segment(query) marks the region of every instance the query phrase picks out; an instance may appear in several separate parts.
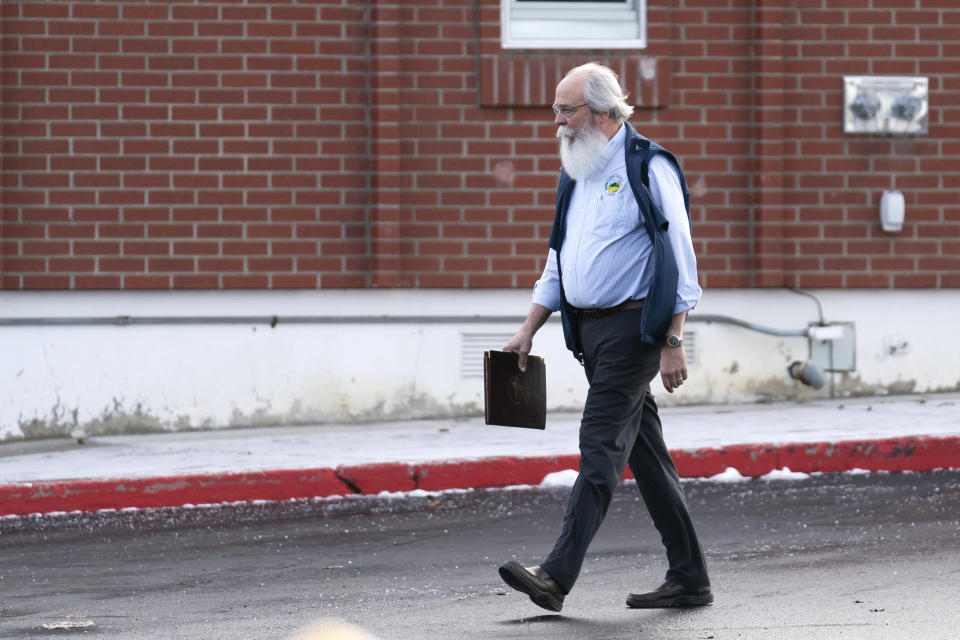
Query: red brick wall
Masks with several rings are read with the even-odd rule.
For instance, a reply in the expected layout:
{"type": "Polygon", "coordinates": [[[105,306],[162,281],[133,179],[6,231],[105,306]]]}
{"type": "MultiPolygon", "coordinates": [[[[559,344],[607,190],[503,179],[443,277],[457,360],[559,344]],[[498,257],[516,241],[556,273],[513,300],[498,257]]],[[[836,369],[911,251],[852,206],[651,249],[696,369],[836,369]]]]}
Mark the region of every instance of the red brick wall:
{"type": "Polygon", "coordinates": [[[5,289],[158,289],[393,287],[528,287],[536,280],[546,253],[558,164],[550,104],[558,75],[582,60],[601,59],[613,65],[640,106],[631,122],[682,156],[694,196],[694,233],[704,286],[960,287],[960,7],[954,0],[649,0],[649,47],[644,51],[524,52],[500,50],[498,0],[305,0],[93,1],[3,0],[3,122],[0,286],[5,289]],[[842,134],[842,80],[843,75],[922,75],[930,77],[930,134],[908,138],[842,134]],[[904,191],[908,222],[898,235],[881,231],[876,210],[884,188],[904,191]]]}

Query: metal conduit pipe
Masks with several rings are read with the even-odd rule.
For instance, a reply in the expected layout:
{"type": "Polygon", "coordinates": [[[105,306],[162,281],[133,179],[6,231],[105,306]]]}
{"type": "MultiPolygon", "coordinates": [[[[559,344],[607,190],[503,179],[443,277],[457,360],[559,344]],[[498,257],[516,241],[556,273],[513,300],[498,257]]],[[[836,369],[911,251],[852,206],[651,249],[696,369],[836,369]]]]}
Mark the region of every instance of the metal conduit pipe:
{"type": "Polygon", "coordinates": [[[107,317],[48,317],[0,318],[0,326],[92,326],[173,325],[264,324],[274,327],[280,324],[428,324],[479,323],[521,323],[524,317],[516,316],[357,316],[146,316],[130,316],[124,315],[107,317]]]}
{"type": "Polygon", "coordinates": [[[779,329],[767,327],[728,316],[709,314],[696,314],[687,316],[687,322],[717,323],[730,324],[754,331],[770,335],[784,337],[807,337],[809,334],[809,329],[790,330],[791,329],[779,329]]]}
{"type": "MultiPolygon", "coordinates": [[[[521,324],[525,318],[518,316],[295,316],[134,316],[122,315],[109,317],[44,317],[0,318],[0,327],[134,326],[185,325],[269,325],[272,329],[281,324],[435,324],[521,324]]],[[[687,321],[693,323],[723,323],[774,336],[789,337],[809,337],[809,329],[789,330],[771,328],[727,316],[710,314],[695,314],[687,317],[687,321]]],[[[823,386],[823,374],[814,366],[807,363],[795,362],[787,369],[790,376],[816,388],[823,386]]],[[[553,315],[551,320],[558,321],[558,315],[553,315]]]]}
{"type": "MultiPolygon", "coordinates": [[[[339,316],[333,315],[311,316],[138,316],[121,315],[100,317],[42,317],[0,318],[0,327],[89,326],[204,325],[243,324],[267,325],[275,327],[281,324],[496,324],[502,323],[519,324],[524,321],[524,316],[387,316],[339,316]]],[[[689,323],[717,323],[730,324],[769,335],[788,337],[808,337],[808,329],[790,330],[772,328],[748,322],[729,316],[710,314],[694,314],[687,317],[689,323]]]]}

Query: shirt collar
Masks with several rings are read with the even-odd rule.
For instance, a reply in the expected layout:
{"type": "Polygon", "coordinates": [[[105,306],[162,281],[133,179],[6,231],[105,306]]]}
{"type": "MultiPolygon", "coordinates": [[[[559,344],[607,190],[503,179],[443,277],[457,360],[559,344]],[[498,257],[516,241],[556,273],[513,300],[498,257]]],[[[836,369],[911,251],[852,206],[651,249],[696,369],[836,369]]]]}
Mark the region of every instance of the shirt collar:
{"type": "Polygon", "coordinates": [[[622,122],[618,129],[614,135],[610,140],[608,144],[608,151],[616,151],[617,149],[622,147],[625,141],[626,133],[626,128],[622,122]]]}
{"type": "Polygon", "coordinates": [[[604,161],[602,166],[598,169],[596,173],[602,173],[607,167],[611,161],[623,147],[626,136],[626,128],[622,123],[618,129],[608,142],[608,144],[604,152],[604,161]]]}

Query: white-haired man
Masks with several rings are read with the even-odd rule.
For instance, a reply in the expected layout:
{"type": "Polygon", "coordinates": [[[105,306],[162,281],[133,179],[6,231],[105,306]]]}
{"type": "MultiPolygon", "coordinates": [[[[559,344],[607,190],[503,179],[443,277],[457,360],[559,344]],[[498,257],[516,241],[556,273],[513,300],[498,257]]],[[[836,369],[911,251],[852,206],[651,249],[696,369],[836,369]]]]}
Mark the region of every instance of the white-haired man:
{"type": "Polygon", "coordinates": [[[559,612],[579,573],[588,547],[606,513],[614,490],[628,463],[666,549],[669,568],[661,586],[651,592],[628,595],[627,606],[638,608],[706,605],[713,601],[703,553],[690,518],[675,467],[664,442],[657,408],[649,391],[649,382],[659,373],[666,390],[671,393],[687,379],[687,364],[682,339],[685,317],[701,296],[690,232],[688,191],[679,163],[671,153],[638,134],[626,121],[632,113],[614,73],[606,67],[592,62],[571,70],[556,87],[554,109],[561,146],[562,169],[547,264],[534,289],[533,304],[520,330],[503,349],[518,353],[519,367],[524,370],[534,335],[552,313],[560,309],[567,346],[584,366],[589,386],[580,429],[580,472],[569,498],[561,533],[552,551],[540,565],[527,568],[512,560],[499,568],[502,579],[543,608],[559,612]]]}

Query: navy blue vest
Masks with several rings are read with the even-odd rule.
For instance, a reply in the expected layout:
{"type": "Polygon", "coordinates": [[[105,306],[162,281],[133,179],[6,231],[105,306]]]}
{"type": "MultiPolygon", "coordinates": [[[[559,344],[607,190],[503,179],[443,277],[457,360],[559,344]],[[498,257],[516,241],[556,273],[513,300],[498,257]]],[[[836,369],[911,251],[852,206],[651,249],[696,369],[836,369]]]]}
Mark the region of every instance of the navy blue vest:
{"type": "MultiPolygon", "coordinates": [[[[689,222],[690,218],[689,193],[680,163],[674,155],[659,145],[638,134],[629,123],[625,122],[626,136],[624,146],[627,175],[647,232],[653,244],[651,259],[654,276],[641,313],[641,340],[649,344],[661,344],[665,338],[674,313],[678,284],[678,270],[675,256],[667,235],[668,221],[650,196],[648,169],[650,160],[657,154],[662,154],[674,164],[678,174],[689,222]]],[[[561,295],[561,316],[566,346],[582,364],[583,356],[578,329],[578,317],[566,300],[563,288],[559,257],[565,233],[566,222],[565,218],[575,182],[565,171],[561,169],[554,222],[548,246],[556,251],[561,295]]]]}

